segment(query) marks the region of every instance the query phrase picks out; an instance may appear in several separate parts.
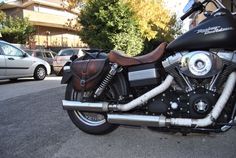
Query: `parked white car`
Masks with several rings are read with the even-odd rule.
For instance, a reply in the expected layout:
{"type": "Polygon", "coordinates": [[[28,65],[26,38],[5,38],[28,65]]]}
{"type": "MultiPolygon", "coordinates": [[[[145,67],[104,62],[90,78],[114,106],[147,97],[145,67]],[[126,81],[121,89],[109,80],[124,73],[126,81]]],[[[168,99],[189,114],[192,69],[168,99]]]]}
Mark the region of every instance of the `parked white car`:
{"type": "Polygon", "coordinates": [[[16,80],[17,78],[28,77],[34,77],[35,80],[42,80],[48,75],[51,73],[50,65],[45,61],[41,59],[34,57],[31,56],[22,50],[16,47],[9,43],[0,40],[0,79],[5,79],[16,80]]]}

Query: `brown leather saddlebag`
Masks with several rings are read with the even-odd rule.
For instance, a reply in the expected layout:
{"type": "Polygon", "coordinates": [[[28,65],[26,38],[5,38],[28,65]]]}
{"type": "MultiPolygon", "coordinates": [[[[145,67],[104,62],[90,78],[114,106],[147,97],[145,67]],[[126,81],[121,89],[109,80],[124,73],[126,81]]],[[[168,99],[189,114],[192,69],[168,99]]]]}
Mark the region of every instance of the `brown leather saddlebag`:
{"type": "Polygon", "coordinates": [[[101,82],[102,80],[108,72],[109,70],[109,64],[107,60],[105,59],[90,59],[88,60],[76,60],[72,63],[71,68],[71,69],[73,76],[72,83],[75,90],[80,91],[84,91],[93,90],[97,88],[101,82]]]}

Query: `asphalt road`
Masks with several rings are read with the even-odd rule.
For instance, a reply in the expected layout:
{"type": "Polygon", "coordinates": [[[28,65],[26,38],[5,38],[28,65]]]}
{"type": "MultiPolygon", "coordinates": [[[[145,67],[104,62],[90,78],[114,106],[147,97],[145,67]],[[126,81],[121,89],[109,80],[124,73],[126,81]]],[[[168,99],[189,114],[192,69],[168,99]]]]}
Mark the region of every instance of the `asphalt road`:
{"type": "Polygon", "coordinates": [[[66,112],[62,110],[61,101],[64,97],[65,86],[60,85],[58,77],[39,82],[28,80],[24,80],[19,82],[13,83],[6,81],[0,82],[0,158],[95,158],[145,158],[210,158],[236,158],[236,129],[234,128],[227,133],[206,135],[194,134],[183,136],[179,134],[169,134],[154,132],[144,128],[121,127],[109,134],[104,136],[94,136],[83,133],[74,126],[68,117],[66,112]]]}

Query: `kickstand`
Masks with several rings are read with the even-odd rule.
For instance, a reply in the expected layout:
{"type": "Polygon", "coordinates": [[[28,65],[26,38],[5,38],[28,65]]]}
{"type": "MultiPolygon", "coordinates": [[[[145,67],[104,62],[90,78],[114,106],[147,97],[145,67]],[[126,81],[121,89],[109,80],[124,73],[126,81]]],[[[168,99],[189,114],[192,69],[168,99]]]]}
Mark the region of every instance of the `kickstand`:
{"type": "Polygon", "coordinates": [[[235,104],[231,118],[232,122],[232,126],[236,126],[236,121],[235,123],[236,119],[235,121],[236,117],[235,115],[236,111],[236,102],[235,104]]]}

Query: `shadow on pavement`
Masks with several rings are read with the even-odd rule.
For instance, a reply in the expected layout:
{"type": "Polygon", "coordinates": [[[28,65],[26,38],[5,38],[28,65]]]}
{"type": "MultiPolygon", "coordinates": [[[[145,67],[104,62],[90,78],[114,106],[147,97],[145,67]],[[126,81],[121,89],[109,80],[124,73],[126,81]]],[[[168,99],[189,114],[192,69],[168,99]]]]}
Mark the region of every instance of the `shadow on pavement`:
{"type": "Polygon", "coordinates": [[[37,81],[35,80],[32,78],[33,79],[27,78],[27,79],[23,79],[13,80],[0,80],[0,85],[10,84],[17,83],[27,82],[32,81],[37,81]]]}

